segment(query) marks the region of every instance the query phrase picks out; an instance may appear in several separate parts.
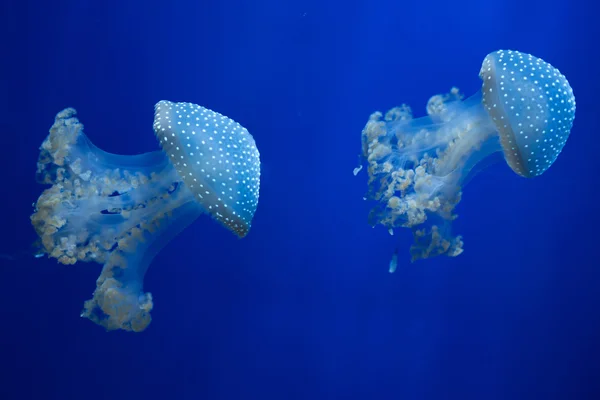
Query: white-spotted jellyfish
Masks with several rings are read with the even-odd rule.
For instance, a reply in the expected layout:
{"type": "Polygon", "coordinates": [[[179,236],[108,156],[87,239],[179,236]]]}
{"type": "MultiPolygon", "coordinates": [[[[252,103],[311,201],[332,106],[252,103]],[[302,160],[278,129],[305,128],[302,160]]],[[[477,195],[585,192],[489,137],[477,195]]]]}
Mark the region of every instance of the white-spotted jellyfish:
{"type": "MultiPolygon", "coordinates": [[[[462,189],[492,154],[500,153],[513,171],[522,177],[531,178],[541,175],[553,164],[568,139],[574,121],[576,104],[572,89],[567,80],[556,68],[541,59],[521,52],[500,50],[486,55],[480,71],[482,89],[465,100],[455,87],[448,94],[432,96],[427,105],[428,116],[414,119],[410,108],[405,105],[391,109],[384,115],[380,112],[373,113],[362,132],[362,159],[367,166],[369,188],[366,198],[377,202],[370,214],[370,224],[381,224],[392,233],[397,228],[411,228],[414,240],[410,250],[412,261],[440,255],[457,256],[464,250],[462,237],[451,232],[451,221],[457,217],[454,211],[462,196],[462,189]]],[[[354,170],[356,175],[361,169],[362,165],[354,170]]]]}
{"type": "Polygon", "coordinates": [[[58,113],[49,134],[41,146],[37,174],[37,182],[50,185],[37,200],[31,220],[46,254],[64,264],[93,261],[103,265],[92,299],[85,302],[81,315],[109,330],[143,331],[151,321],[152,295],[143,291],[144,276],[154,256],[173,238],[202,214],[207,214],[241,238],[248,233],[258,203],[260,178],[260,158],[254,139],[246,129],[226,116],[194,104],[161,101],[155,105],[154,130],[163,150],[132,156],[110,154],[94,146],[84,133],[74,109],[69,108],[58,113]]]}

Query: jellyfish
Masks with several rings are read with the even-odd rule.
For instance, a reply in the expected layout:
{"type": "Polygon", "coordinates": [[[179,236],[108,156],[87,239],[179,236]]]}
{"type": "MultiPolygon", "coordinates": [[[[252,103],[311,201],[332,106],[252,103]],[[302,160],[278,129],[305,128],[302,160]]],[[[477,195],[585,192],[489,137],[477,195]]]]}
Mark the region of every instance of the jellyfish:
{"type": "Polygon", "coordinates": [[[153,128],[162,150],[130,156],[107,153],[94,145],[86,136],[73,108],[68,108],[58,113],[47,137],[41,145],[36,177],[39,183],[51,186],[43,191],[35,204],[31,220],[44,252],[62,264],[70,265],[79,262],[97,262],[103,266],[91,299],[86,301],[81,315],[108,330],[142,331],[150,324],[154,298],[143,290],[144,276],[154,256],[172,239],[201,215],[206,214],[240,238],[248,234],[258,203],[260,179],[260,158],[254,139],[248,131],[230,118],[195,104],[161,101],[156,104],[153,128]]]}
{"type": "Polygon", "coordinates": [[[444,255],[453,257],[463,253],[463,238],[452,233],[452,221],[457,217],[455,210],[461,199],[463,187],[481,170],[494,155],[502,155],[509,167],[518,175],[525,178],[534,178],[544,173],[554,163],[568,139],[575,116],[575,99],[568,81],[556,68],[539,58],[521,52],[500,50],[486,55],[480,70],[482,89],[466,100],[457,88],[453,88],[447,93],[430,97],[427,106],[427,117],[413,118],[411,109],[406,105],[393,108],[384,115],[379,111],[372,114],[362,132],[361,165],[353,171],[356,176],[366,163],[368,176],[368,191],[365,199],[375,202],[368,219],[372,226],[383,225],[392,234],[399,228],[410,228],[414,239],[409,252],[413,261],[444,255]]]}

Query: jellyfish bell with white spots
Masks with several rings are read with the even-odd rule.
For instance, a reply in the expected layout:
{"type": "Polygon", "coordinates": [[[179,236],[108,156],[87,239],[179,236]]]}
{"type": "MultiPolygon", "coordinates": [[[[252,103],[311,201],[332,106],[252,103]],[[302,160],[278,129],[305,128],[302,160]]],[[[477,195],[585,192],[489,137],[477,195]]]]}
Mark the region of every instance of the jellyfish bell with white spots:
{"type": "Polygon", "coordinates": [[[247,236],[258,204],[260,180],[260,158],[254,139],[246,129],[228,117],[195,104],[161,101],[155,105],[154,131],[163,150],[132,156],[110,154],[94,146],[85,134],[74,109],[69,108],[58,113],[47,137],[41,146],[37,174],[38,182],[52,186],[44,190],[35,204],[31,220],[45,253],[65,265],[93,261],[103,265],[92,299],[85,302],[81,315],[109,330],[143,331],[151,321],[152,295],[143,291],[144,276],[154,256],[172,239],[201,215],[208,214],[221,225],[240,237],[247,236]]]}
{"type": "MultiPolygon", "coordinates": [[[[408,228],[412,230],[414,241],[410,250],[412,261],[441,255],[456,256],[463,252],[462,236],[452,234],[451,223],[456,217],[455,208],[461,199],[463,186],[496,154],[501,154],[508,165],[519,176],[531,178],[541,175],[554,163],[567,141],[574,121],[576,104],[572,89],[567,80],[556,68],[541,59],[521,52],[499,50],[486,56],[480,70],[482,89],[466,100],[456,87],[448,93],[431,97],[427,105],[427,117],[413,118],[411,109],[405,105],[391,109],[384,115],[380,112],[373,113],[362,132],[362,159],[367,166],[369,192],[365,198],[377,202],[370,214],[370,224],[375,225],[381,224],[392,233],[397,228],[408,228]]],[[[362,169],[362,165],[354,170],[355,176],[362,169]]]]}

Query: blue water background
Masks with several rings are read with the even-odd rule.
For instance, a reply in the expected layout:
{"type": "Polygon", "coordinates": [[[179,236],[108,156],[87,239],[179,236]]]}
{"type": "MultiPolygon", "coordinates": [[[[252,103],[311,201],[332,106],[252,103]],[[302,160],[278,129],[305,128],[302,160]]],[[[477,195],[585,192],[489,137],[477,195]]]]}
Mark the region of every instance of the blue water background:
{"type": "Polygon", "coordinates": [[[109,332],[79,317],[83,301],[90,298],[101,266],[92,264],[64,266],[47,259],[0,260],[0,399],[125,399],[474,399],[600,399],[600,266],[599,255],[600,143],[596,121],[600,89],[597,8],[591,1],[262,1],[74,1],[5,0],[0,7],[0,123],[3,220],[0,253],[16,253],[35,238],[28,218],[41,187],[33,181],[38,149],[59,109],[75,106],[91,140],[103,150],[130,155],[158,148],[152,132],[153,105],[160,99],[194,102],[222,112],[247,127],[257,141],[262,161],[261,199],[249,237],[239,240],[207,218],[200,219],[157,255],[144,283],[155,299],[152,324],[144,333],[109,332]],[[465,237],[465,253],[409,264],[410,231],[390,237],[384,229],[367,226],[366,175],[352,176],[360,150],[360,133],[370,113],[407,102],[421,115],[429,96],[457,86],[468,95],[479,89],[478,67],[487,53],[502,48],[531,53],[555,65],[568,77],[577,98],[577,115],[571,137],[553,168],[533,181],[517,177],[506,165],[496,164],[480,173],[466,188],[454,228],[465,237]],[[399,243],[399,269],[391,276],[387,271],[390,255],[399,243]]]}

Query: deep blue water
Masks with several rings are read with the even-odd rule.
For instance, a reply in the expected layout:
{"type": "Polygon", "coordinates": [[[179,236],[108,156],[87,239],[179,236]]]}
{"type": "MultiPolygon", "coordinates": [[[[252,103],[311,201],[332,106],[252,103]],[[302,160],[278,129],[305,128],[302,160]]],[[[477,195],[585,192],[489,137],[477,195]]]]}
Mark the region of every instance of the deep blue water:
{"type": "Polygon", "coordinates": [[[108,332],[79,316],[83,303],[92,293],[101,266],[94,264],[59,265],[52,259],[0,260],[0,399],[461,399],[600,399],[600,346],[599,177],[597,110],[600,89],[597,8],[588,1],[355,1],[114,1],[64,0],[60,2],[5,0],[1,6],[0,120],[3,227],[0,253],[15,254],[36,238],[28,219],[41,188],[34,179],[38,148],[59,110],[75,106],[91,140],[104,150],[128,155],[158,149],[152,130],[153,105],[161,99],[195,102],[219,111],[245,125],[257,141],[262,163],[260,202],[250,234],[241,241],[206,217],[200,218],[156,256],[144,283],[154,297],[153,322],[144,333],[108,332]],[[442,257],[410,264],[408,252],[410,231],[390,237],[383,227],[372,229],[366,222],[371,204],[361,200],[367,189],[365,175],[353,176],[360,149],[360,133],[371,112],[407,103],[421,116],[428,98],[455,85],[469,95],[480,88],[479,68],[485,55],[499,48],[516,49],[546,59],[567,75],[577,98],[577,115],[570,139],[554,166],[541,177],[526,181],[500,162],[479,173],[465,190],[455,227],[465,238],[465,252],[457,258],[442,257]],[[391,276],[387,269],[394,246],[400,245],[398,270],[391,276]]]}

